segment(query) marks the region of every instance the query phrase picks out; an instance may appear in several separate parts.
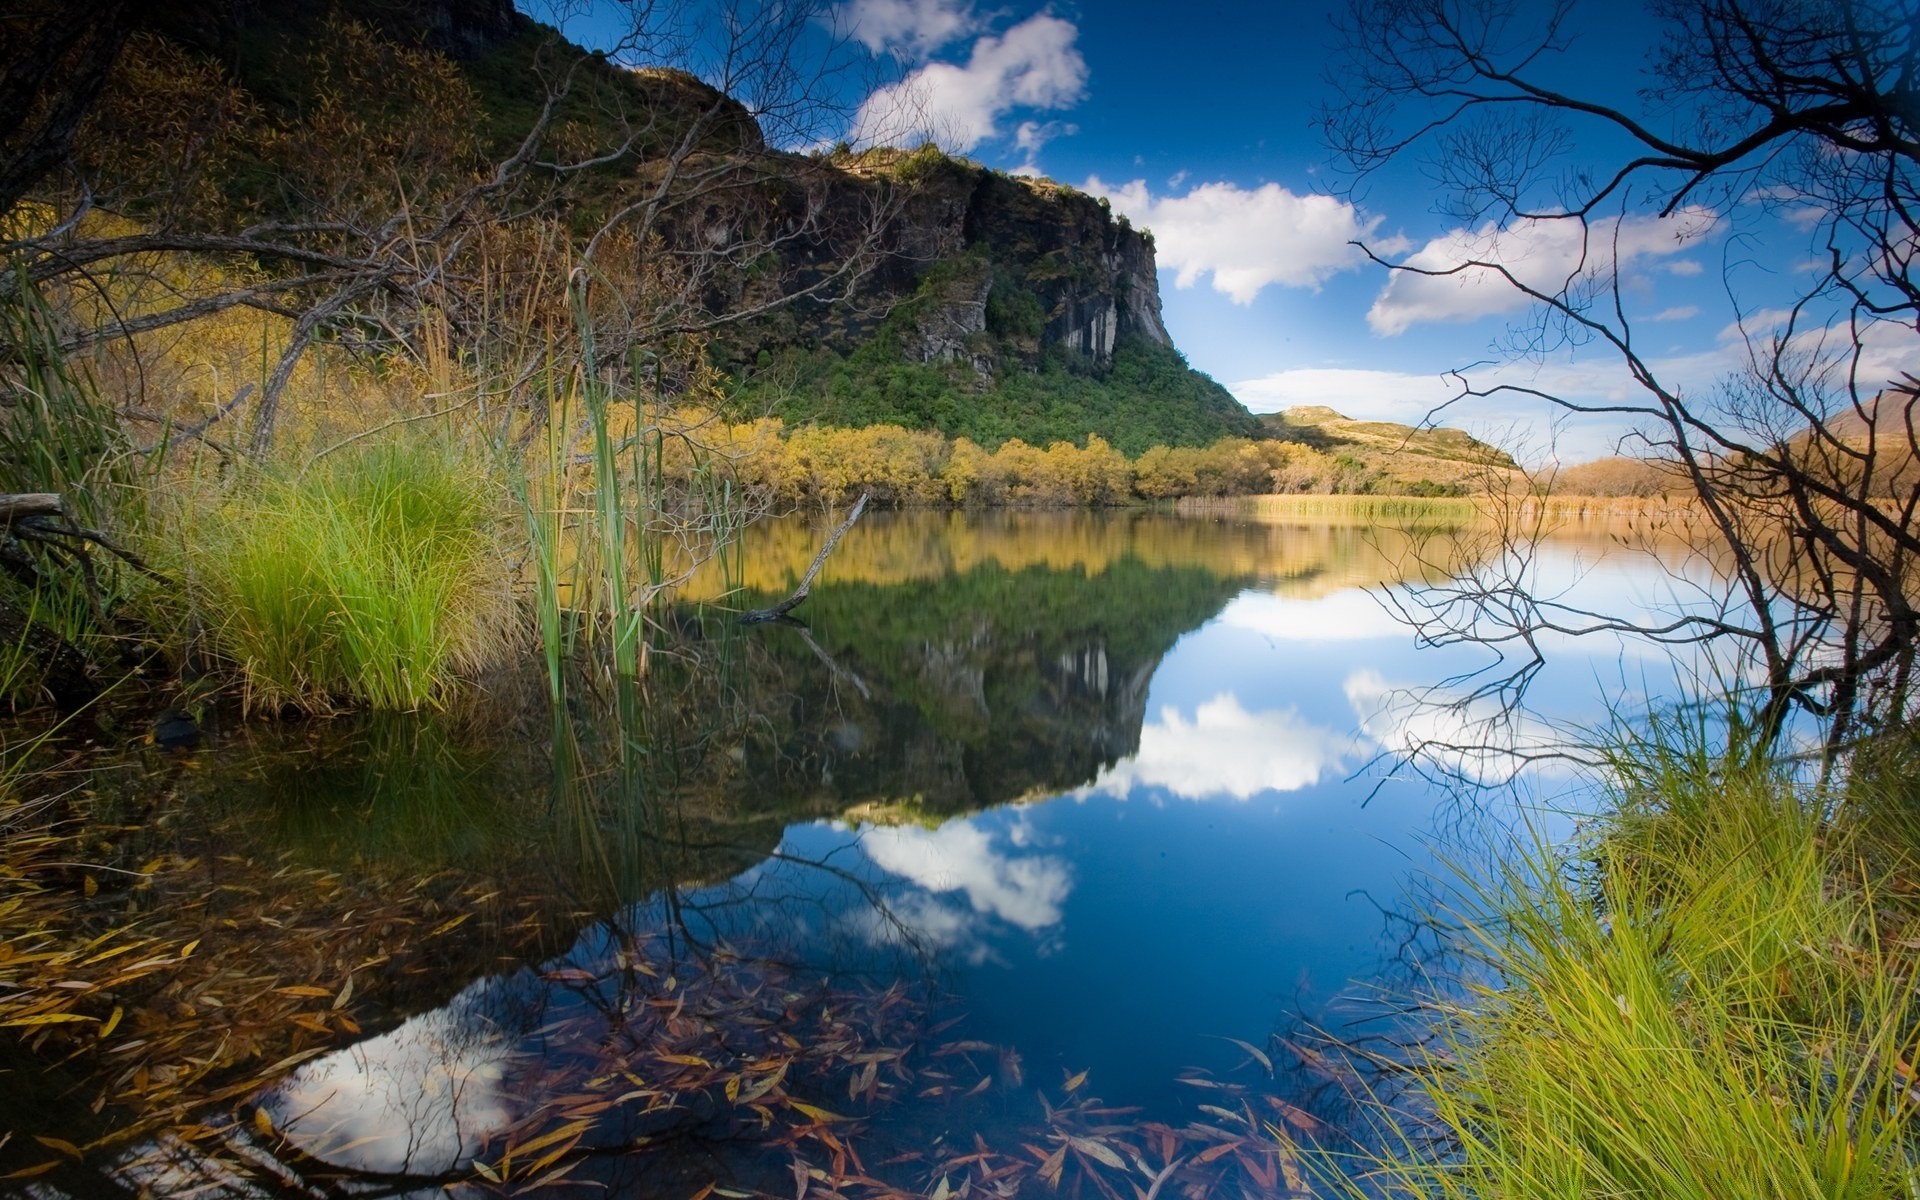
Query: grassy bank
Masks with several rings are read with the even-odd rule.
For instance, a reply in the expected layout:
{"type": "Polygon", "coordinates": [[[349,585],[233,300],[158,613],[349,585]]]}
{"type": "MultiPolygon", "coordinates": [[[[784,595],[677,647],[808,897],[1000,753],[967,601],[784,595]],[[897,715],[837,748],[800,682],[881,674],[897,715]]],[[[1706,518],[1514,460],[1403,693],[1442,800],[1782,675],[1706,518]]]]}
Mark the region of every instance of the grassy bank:
{"type": "Polygon", "coordinates": [[[1400,1142],[1366,1167],[1364,1183],[1337,1175],[1338,1189],[1349,1195],[1437,1198],[1550,1197],[1910,1197],[1920,1160],[1912,1063],[1920,1020],[1915,994],[1920,905],[1913,818],[1916,791],[1911,744],[1862,756],[1845,785],[1821,788],[1765,761],[1719,755],[1668,727],[1623,745],[1613,764],[1614,789],[1608,813],[1574,847],[1527,852],[1447,919],[1459,921],[1470,989],[1435,1003],[1438,1040],[1416,1059],[1413,1088],[1384,1113],[1400,1142]]]}

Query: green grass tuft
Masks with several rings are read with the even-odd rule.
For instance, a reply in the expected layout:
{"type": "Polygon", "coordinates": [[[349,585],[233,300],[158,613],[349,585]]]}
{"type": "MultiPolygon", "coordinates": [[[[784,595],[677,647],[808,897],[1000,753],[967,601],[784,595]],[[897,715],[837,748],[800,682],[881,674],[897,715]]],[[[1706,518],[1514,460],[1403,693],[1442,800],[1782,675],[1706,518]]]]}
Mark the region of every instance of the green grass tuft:
{"type": "Polygon", "coordinates": [[[411,709],[440,701],[455,681],[500,660],[516,641],[510,574],[497,537],[503,502],[493,481],[475,464],[486,460],[444,440],[413,439],[353,446],[292,473],[263,473],[235,490],[217,509],[192,555],[197,597],[208,615],[217,652],[242,671],[251,707],[324,709],[341,698],[379,709],[411,709]]]}

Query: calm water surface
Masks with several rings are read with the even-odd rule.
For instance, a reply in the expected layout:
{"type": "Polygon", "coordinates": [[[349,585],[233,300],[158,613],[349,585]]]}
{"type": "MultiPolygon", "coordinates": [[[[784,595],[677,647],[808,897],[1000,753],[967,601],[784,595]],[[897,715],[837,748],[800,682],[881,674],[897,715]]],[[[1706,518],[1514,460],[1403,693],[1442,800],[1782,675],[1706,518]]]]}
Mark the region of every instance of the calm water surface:
{"type": "MultiPolygon", "coordinates": [[[[754,529],[738,556],[698,578],[660,637],[645,698],[585,695],[557,720],[534,691],[515,722],[416,718],[229,732],[202,751],[188,791],[210,811],[250,813],[247,836],[322,865],[492,872],[511,888],[555,897],[564,931],[531,959],[449,951],[449,966],[355,1045],[304,1064],[259,1103],[273,1127],[320,1162],[403,1180],[462,1170],[557,1088],[577,1087],[621,1038],[641,1038],[636,1003],[671,1021],[675,987],[738,961],[786,997],[794,1023],[802,983],[912,999],[968,1066],[891,1088],[897,1102],[867,1111],[859,1077],[816,1103],[866,1116],[879,1144],[914,1149],[1001,1122],[1016,1141],[1067,1088],[1178,1126],[1216,1096],[1194,1079],[1223,1081],[1312,1107],[1312,1083],[1275,1035],[1315,1025],[1339,1028],[1377,991],[1410,978],[1402,921],[1410,883],[1515,819],[1514,788],[1470,798],[1405,769],[1404,753],[1422,740],[1458,738],[1485,705],[1448,710],[1407,696],[1489,666],[1484,646],[1420,647],[1379,598],[1460,567],[1463,550],[1450,532],[1140,514],[875,514],[848,535],[793,626],[741,628],[712,603],[747,609],[784,596],[811,556],[819,528],[797,519],[754,529]],[[955,1108],[945,1093],[976,1088],[973,1108],[955,1108]],[[1269,1053],[1276,1078],[1236,1040],[1269,1053]]],[[[1554,723],[1594,726],[1674,687],[1666,659],[1611,640],[1555,643],[1515,736],[1538,748],[1554,723]]],[[[1609,550],[1604,533],[1571,533],[1541,550],[1541,578],[1596,607],[1660,603],[1671,564],[1609,550]]],[[[733,1170],[707,1150],[671,1170],[594,1159],[571,1175],[628,1193],[685,1196],[733,1170]]],[[[1550,763],[1521,773],[1517,794],[1577,804],[1578,776],[1550,763]]],[[[1456,755],[1439,763],[1488,778],[1512,775],[1512,760],[1456,755]]],[[[634,1116],[619,1136],[648,1137],[669,1123],[634,1116]]]]}

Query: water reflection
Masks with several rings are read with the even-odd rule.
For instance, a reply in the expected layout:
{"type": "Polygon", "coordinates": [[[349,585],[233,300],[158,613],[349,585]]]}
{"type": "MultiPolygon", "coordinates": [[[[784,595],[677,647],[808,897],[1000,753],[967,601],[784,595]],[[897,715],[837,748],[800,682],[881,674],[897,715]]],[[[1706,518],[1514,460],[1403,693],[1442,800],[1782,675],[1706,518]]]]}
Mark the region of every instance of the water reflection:
{"type": "Polygon", "coordinates": [[[1350,734],[1305,719],[1295,707],[1249,713],[1234,694],[1223,693],[1198,705],[1190,719],[1171,706],[1160,710],[1157,719],[1143,726],[1138,753],[1102,771],[1089,789],[1124,797],[1143,787],[1194,800],[1223,797],[1244,801],[1263,793],[1291,792],[1316,785],[1331,774],[1344,772],[1365,755],[1366,744],[1350,734]]]}
{"type": "MultiPolygon", "coordinates": [[[[790,1168],[769,1138],[829,1171],[809,1108],[862,1119],[861,1135],[914,1149],[914,1171],[932,1171],[935,1130],[1044,1123],[1031,1093],[1089,1072],[1084,1089],[1186,1129],[1216,1093],[1175,1082],[1197,1068],[1251,1089],[1271,1086],[1227,1038],[1262,1044],[1281,1013],[1326,1018],[1382,967],[1380,906],[1422,862],[1440,794],[1412,782],[1380,791],[1361,771],[1376,758],[1478,737],[1473,696],[1431,690],[1486,667],[1477,646],[1420,649],[1365,588],[1431,577],[1453,533],[1075,514],[877,514],[849,535],[792,627],[738,628],[727,611],[689,602],[662,623],[643,694],[580,688],[562,713],[331,724],[229,737],[193,799],[230,813],[254,852],[490,876],[544,914],[543,939],[508,956],[476,923],[447,934],[434,966],[391,995],[385,1031],[303,1066],[260,1102],[268,1126],[325,1167],[438,1186],[520,1158],[623,1193],[687,1196],[726,1172],[761,1189],[790,1168]],[[954,1043],[999,1048],[946,1053],[927,1031],[964,1012],[954,1043]]],[[[804,521],[757,530],[745,553],[750,588],[727,604],[756,608],[786,593],[815,545],[804,521]]],[[[1577,720],[1598,718],[1592,659],[1546,675],[1540,697],[1577,720]]],[[[1541,746],[1547,725],[1519,725],[1510,749],[1541,746]]],[[[1586,564],[1586,586],[1638,586],[1586,564]]]]}
{"type": "Polygon", "coordinates": [[[496,986],[490,981],[468,988],[447,1005],[410,1018],[398,1028],[301,1067],[263,1099],[260,1109],[300,1152],[334,1166],[387,1176],[440,1177],[467,1168],[486,1143],[512,1126],[516,1111],[504,1082],[515,1055],[516,1043],[487,1011],[496,986]]]}

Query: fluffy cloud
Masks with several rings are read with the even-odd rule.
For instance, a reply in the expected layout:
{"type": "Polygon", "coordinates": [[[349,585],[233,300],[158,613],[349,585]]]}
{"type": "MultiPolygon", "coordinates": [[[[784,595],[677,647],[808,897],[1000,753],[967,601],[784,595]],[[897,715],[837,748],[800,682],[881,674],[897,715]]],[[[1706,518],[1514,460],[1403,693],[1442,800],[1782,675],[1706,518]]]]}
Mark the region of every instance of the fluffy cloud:
{"type": "Polygon", "coordinates": [[[997,134],[1000,119],[1016,109],[1059,110],[1077,103],[1084,95],[1088,67],[1076,46],[1078,31],[1073,23],[1041,13],[1007,29],[1003,34],[977,38],[965,65],[934,61],[918,68],[898,83],[877,90],[863,102],[855,118],[851,139],[860,144],[899,144],[930,140],[955,151],[967,151],[997,134]]]}
{"type": "Polygon", "coordinates": [[[1388,683],[1376,670],[1360,669],[1349,677],[1343,688],[1364,733],[1393,755],[1482,783],[1503,783],[1570,752],[1574,743],[1532,715],[1507,708],[1491,697],[1475,697],[1456,690],[1388,683]]]}
{"type": "Polygon", "coordinates": [[[1191,720],[1169,706],[1142,728],[1139,752],[1107,769],[1086,790],[1123,796],[1138,786],[1157,787],[1191,800],[1224,797],[1245,800],[1266,791],[1288,792],[1315,785],[1330,771],[1344,767],[1356,749],[1352,739],[1302,719],[1294,708],[1248,713],[1233,694],[1222,694],[1198,706],[1191,720]]]}
{"type": "MultiPolygon", "coordinates": [[[[1271,182],[1250,190],[1225,182],[1201,184],[1178,196],[1155,196],[1143,179],[1116,186],[1092,176],[1083,186],[1086,192],[1104,197],[1135,224],[1153,230],[1160,264],[1176,270],[1176,287],[1191,288],[1204,275],[1210,275],[1213,288],[1241,304],[1249,304],[1266,286],[1317,287],[1332,274],[1362,265],[1366,259],[1350,242],[1372,238],[1383,218],[1362,216],[1353,205],[1329,196],[1300,195],[1271,182]]],[[[1378,251],[1394,255],[1407,247],[1399,238],[1379,239],[1378,251]]]]}
{"type": "MultiPolygon", "coordinates": [[[[913,826],[869,828],[860,834],[861,849],[877,867],[935,893],[962,891],[976,913],[990,914],[1020,929],[1037,932],[1061,921],[1063,901],[1071,890],[1070,872],[1064,860],[1045,855],[1012,856],[994,845],[991,835],[970,820],[960,818],[931,831],[913,826]]],[[[1017,845],[1022,839],[1017,830],[1010,835],[1017,845]]]]}
{"type": "Polygon", "coordinates": [[[1526,310],[1531,300],[1493,268],[1502,268],[1525,286],[1550,294],[1584,281],[1603,281],[1636,260],[1655,259],[1684,252],[1723,228],[1724,223],[1708,209],[1686,208],[1669,218],[1634,217],[1587,222],[1566,218],[1524,220],[1503,229],[1490,222],[1472,230],[1458,228],[1432,240],[1401,261],[1400,265],[1435,274],[1394,272],[1367,314],[1374,332],[1392,337],[1421,322],[1460,322],[1526,310]]]}
{"type": "Polygon", "coordinates": [[[486,1010],[491,981],[482,981],[444,1007],[411,1017],[395,1029],[302,1065],[261,1100],[276,1129],[306,1153],[335,1166],[391,1174],[433,1175],[464,1168],[487,1141],[513,1124],[518,1106],[502,1081],[511,1064],[513,1044],[486,1010]]]}
{"type": "Polygon", "coordinates": [[[837,33],[860,43],[875,54],[892,53],[919,59],[976,30],[979,24],[970,4],[953,0],[849,0],[830,9],[830,25],[837,33]]]}
{"type": "Polygon", "coordinates": [[[1404,643],[1410,630],[1394,613],[1363,589],[1347,589],[1320,598],[1302,599],[1252,592],[1244,593],[1229,603],[1217,619],[1222,625],[1251,630],[1273,640],[1321,642],[1385,639],[1404,643]]]}

